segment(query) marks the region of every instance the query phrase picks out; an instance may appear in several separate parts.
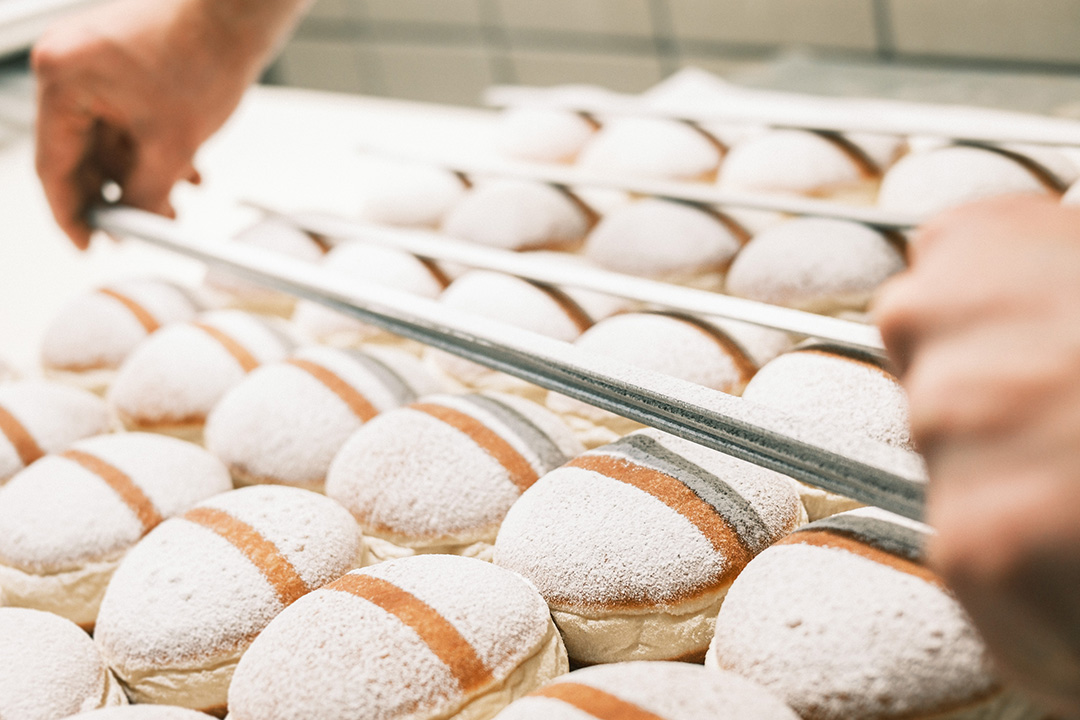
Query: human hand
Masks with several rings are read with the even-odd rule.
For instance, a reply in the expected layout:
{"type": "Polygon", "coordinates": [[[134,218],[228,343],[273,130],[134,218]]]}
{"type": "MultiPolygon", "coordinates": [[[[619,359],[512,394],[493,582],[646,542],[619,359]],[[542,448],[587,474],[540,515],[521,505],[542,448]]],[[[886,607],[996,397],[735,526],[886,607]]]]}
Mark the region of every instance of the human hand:
{"type": "Polygon", "coordinates": [[[111,180],[120,187],[124,204],[171,216],[170,192],[177,180],[200,181],[192,162],[197,148],[224,123],[262,67],[274,45],[306,3],[299,0],[120,0],[62,21],[48,30],[32,51],[32,65],[38,79],[37,170],[57,223],[79,248],[87,247],[91,234],[84,217],[89,206],[101,199],[102,186],[111,180]]]}
{"type": "Polygon", "coordinates": [[[912,269],[885,285],[875,305],[877,321],[909,395],[913,436],[929,467],[927,519],[937,530],[928,558],[971,614],[1003,672],[1051,710],[1065,717],[1080,717],[1080,209],[1063,207],[1051,199],[1019,196],[980,202],[950,211],[928,224],[912,243],[912,269]]]}

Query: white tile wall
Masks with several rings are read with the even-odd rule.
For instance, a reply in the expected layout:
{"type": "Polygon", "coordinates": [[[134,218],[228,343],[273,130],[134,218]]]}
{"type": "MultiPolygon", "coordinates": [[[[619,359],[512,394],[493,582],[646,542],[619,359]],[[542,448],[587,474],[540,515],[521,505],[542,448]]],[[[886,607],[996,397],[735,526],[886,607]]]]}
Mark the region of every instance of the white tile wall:
{"type": "Polygon", "coordinates": [[[650,37],[654,33],[648,0],[497,0],[499,11],[506,26],[511,29],[534,29],[631,36],[650,37]]]}
{"type": "Polygon", "coordinates": [[[662,77],[660,63],[656,57],[610,54],[562,53],[514,51],[509,55],[518,82],[528,85],[546,86],[569,83],[585,83],[598,84],[616,91],[629,92],[640,92],[657,83],[662,77]]]}
{"type": "Polygon", "coordinates": [[[385,44],[373,46],[381,67],[386,93],[393,97],[454,104],[475,105],[480,101],[483,90],[494,82],[487,50],[474,47],[447,47],[406,44],[385,44]]]}
{"type": "MultiPolygon", "coordinates": [[[[874,51],[876,46],[872,3],[868,0],[667,0],[676,36],[681,38],[747,45],[781,45],[792,44],[874,51]]],[[[946,3],[954,0],[940,0],[946,3]]]]}

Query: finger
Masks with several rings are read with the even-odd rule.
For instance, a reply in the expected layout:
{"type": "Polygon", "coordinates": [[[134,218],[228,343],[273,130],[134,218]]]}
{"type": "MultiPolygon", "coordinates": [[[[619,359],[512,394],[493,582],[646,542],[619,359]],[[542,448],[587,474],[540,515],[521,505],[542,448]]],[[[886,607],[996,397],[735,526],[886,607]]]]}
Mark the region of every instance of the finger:
{"type": "Polygon", "coordinates": [[[59,226],[81,250],[89,245],[90,231],[83,218],[83,212],[96,175],[85,165],[95,126],[94,120],[88,112],[78,109],[72,99],[56,88],[46,83],[39,90],[35,144],[35,165],[50,208],[59,226]]]}
{"type": "Polygon", "coordinates": [[[143,142],[135,148],[136,159],[130,171],[121,184],[123,191],[122,200],[128,205],[171,217],[175,214],[169,200],[171,191],[175,184],[189,175],[191,167],[189,158],[178,158],[173,150],[158,143],[147,143],[143,142]]]}

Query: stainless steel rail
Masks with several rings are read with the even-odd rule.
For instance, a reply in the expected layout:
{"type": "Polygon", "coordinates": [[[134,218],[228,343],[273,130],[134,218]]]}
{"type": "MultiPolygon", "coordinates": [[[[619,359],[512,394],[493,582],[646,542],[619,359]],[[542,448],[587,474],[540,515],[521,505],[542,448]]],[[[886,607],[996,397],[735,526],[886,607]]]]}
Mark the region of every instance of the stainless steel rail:
{"type": "Polygon", "coordinates": [[[98,208],[91,213],[92,224],[117,236],[130,236],[228,270],[272,288],[313,300],[405,337],[410,338],[781,473],[804,482],[917,520],[923,513],[925,478],[922,462],[917,455],[864,438],[823,432],[791,417],[726,394],[589,353],[571,345],[487,319],[451,310],[436,302],[391,289],[359,284],[347,277],[264,250],[225,241],[189,238],[172,221],[131,208],[98,208]]]}

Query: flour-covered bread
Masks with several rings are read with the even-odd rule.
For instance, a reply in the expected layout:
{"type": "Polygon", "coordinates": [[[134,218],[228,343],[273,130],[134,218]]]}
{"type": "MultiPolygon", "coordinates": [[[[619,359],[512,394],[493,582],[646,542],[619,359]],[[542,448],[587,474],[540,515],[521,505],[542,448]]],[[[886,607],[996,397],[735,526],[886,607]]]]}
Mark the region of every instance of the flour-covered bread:
{"type": "Polygon", "coordinates": [[[496,541],[494,563],[529,578],[547,600],[572,660],[584,664],[637,660],[702,659],[712,635],[716,614],[731,583],[751,558],[805,521],[805,514],[791,479],[652,429],[635,432],[613,443],[588,452],[544,476],[518,500],[507,515],[496,541]]]}
{"type": "Polygon", "coordinates": [[[543,183],[513,179],[494,179],[477,184],[447,215],[442,225],[443,232],[457,239],[506,250],[551,249],[570,249],[580,244],[594,220],[591,210],[569,192],[543,183]]]}
{"type": "Polygon", "coordinates": [[[718,180],[720,187],[735,191],[797,194],[822,197],[871,198],[878,170],[857,146],[838,137],[804,130],[774,129],[752,135],[733,146],[721,165],[718,180]]]}
{"type": "Polygon", "coordinates": [[[511,158],[539,162],[566,163],[573,162],[581,150],[590,140],[599,127],[597,122],[580,113],[548,108],[521,106],[507,109],[500,115],[497,130],[496,144],[501,152],[511,158]]]}
{"type": "Polygon", "coordinates": [[[719,672],[696,665],[678,662],[638,661],[608,664],[580,669],[558,678],[513,703],[497,716],[497,720],[583,720],[589,718],[636,720],[798,720],[798,716],[786,705],[766,689],[732,673],[719,672]]]}
{"type": "Polygon", "coordinates": [[[378,181],[366,188],[359,217],[366,221],[383,225],[436,228],[447,214],[467,193],[469,185],[462,177],[448,170],[427,165],[395,164],[382,168],[378,181]]]}
{"type": "Polygon", "coordinates": [[[84,713],[79,715],[80,720],[210,720],[210,716],[189,709],[165,705],[128,705],[120,707],[110,708],[84,713]]]}
{"type": "Polygon", "coordinates": [[[577,165],[584,170],[613,176],[681,180],[713,180],[724,150],[715,139],[698,128],[678,121],[663,119],[620,117],[607,122],[580,153],[577,165]]]}
{"type": "Polygon", "coordinates": [[[312,346],[303,349],[285,361],[260,367],[227,393],[209,415],[204,433],[206,447],[227,464],[237,486],[266,483],[295,486],[322,492],[330,462],[353,432],[382,412],[413,402],[419,397],[444,390],[415,357],[403,351],[379,347],[357,350],[312,346]]]}
{"type": "Polygon", "coordinates": [[[767,687],[791,705],[801,717],[813,720],[838,720],[850,718],[911,719],[1039,718],[1028,706],[995,677],[987,650],[965,612],[922,561],[922,548],[931,530],[924,525],[867,507],[815,522],[788,536],[753,559],[734,582],[720,611],[706,665],[736,672],[767,687]]]}
{"type": "Polygon", "coordinates": [[[295,348],[295,342],[283,320],[252,315],[235,309],[202,314],[194,323],[178,323],[163,329],[139,345],[121,367],[106,397],[112,409],[126,429],[165,433],[192,440],[200,440],[204,423],[209,412],[225,393],[261,364],[283,360],[295,348]]]}
{"type": "Polygon", "coordinates": [[[295,488],[261,486],[241,489],[211,498],[161,525],[132,548],[116,570],[102,601],[94,639],[134,703],[168,703],[223,716],[230,682],[234,668],[253,638],[281,611],[307,593],[343,575],[362,561],[362,546],[357,525],[343,508],[323,496],[295,488]]]}
{"type": "Polygon", "coordinates": [[[834,313],[846,310],[864,310],[877,288],[887,279],[905,268],[905,252],[896,241],[869,227],[853,222],[823,218],[798,218],[770,228],[754,236],[735,258],[727,275],[726,290],[732,295],[813,312],[834,313]]]}
{"type": "Polygon", "coordinates": [[[103,392],[122,362],[147,335],[168,324],[192,320],[201,308],[192,292],[167,281],[156,279],[131,279],[110,284],[76,297],[61,309],[47,328],[41,345],[41,363],[47,376],[97,392],[103,392]]]}
{"type": "Polygon", "coordinates": [[[605,215],[588,236],[584,249],[585,255],[601,267],[623,273],[715,288],[720,288],[723,273],[745,239],[744,233],[730,221],[705,209],[681,203],[658,199],[643,199],[622,206],[605,215]]]}
{"type": "Polygon", "coordinates": [[[1016,157],[988,149],[963,146],[946,146],[922,152],[911,153],[895,164],[884,176],[878,197],[878,205],[885,210],[905,213],[921,220],[953,206],[987,197],[1017,193],[1056,194],[1057,190],[1052,180],[1035,165],[1022,162],[1016,157]]]}
{"type": "MultiPolygon", "coordinates": [[[[557,288],[490,271],[472,270],[456,279],[439,298],[439,302],[450,308],[482,316],[564,341],[572,341],[593,323],[591,318],[568,294],[557,288]]],[[[502,390],[540,397],[542,392],[532,390],[522,382],[436,349],[428,349],[424,356],[433,366],[464,386],[476,389],[502,390]]]]}
{"type": "Polygon", "coordinates": [[[0,717],[13,720],[58,720],[80,713],[108,706],[126,704],[127,699],[87,634],[71,622],[51,613],[21,608],[0,608],[0,717]]]}
{"type": "MultiPolygon", "coordinates": [[[[327,247],[313,236],[282,219],[268,217],[240,232],[233,238],[233,242],[273,252],[301,262],[314,264],[320,260],[326,251],[327,247]]],[[[295,304],[295,298],[291,295],[267,288],[220,269],[212,268],[207,272],[204,282],[209,292],[218,296],[222,304],[251,312],[287,316],[291,313],[295,304]]]]}
{"type": "Polygon", "coordinates": [[[426,555],[394,560],[351,573],[306,596],[281,613],[256,639],[238,665],[229,694],[230,720],[352,720],[356,718],[488,720],[509,703],[568,670],[566,654],[545,603],[533,586],[517,575],[475,559],[442,555],[426,555]]]}
{"type": "Polygon", "coordinates": [[[501,521],[517,498],[543,475],[584,450],[567,427],[546,409],[524,398],[500,394],[434,395],[411,405],[385,413],[364,425],[350,437],[334,460],[327,478],[326,493],[350,510],[360,524],[373,562],[415,554],[438,553],[464,555],[489,560],[501,521]]]}
{"type": "MultiPolygon", "coordinates": [[[[336,246],[326,256],[322,266],[331,271],[347,275],[360,283],[384,286],[430,298],[436,298],[450,282],[440,268],[431,261],[422,259],[400,250],[362,242],[346,242],[336,246]]],[[[399,339],[376,327],[309,300],[299,300],[291,320],[299,330],[317,342],[338,346],[354,346],[362,342],[377,341],[397,342],[399,339]]]]}
{"type": "MultiPolygon", "coordinates": [[[[719,327],[707,321],[687,316],[659,313],[625,313],[602,320],[582,334],[573,344],[586,351],[611,357],[623,362],[728,393],[739,393],[756,371],[756,366],[742,347],[719,327]]],[[[546,398],[546,405],[566,420],[586,445],[591,447],[613,441],[622,435],[639,428],[640,424],[552,391],[546,398]]]]}
{"type": "Polygon", "coordinates": [[[107,432],[110,428],[106,404],[89,392],[53,382],[27,381],[16,381],[0,385],[0,486],[15,474],[48,454],[61,451],[77,440],[107,432]]]}
{"type": "MultiPolygon", "coordinates": [[[[817,343],[806,345],[778,357],[760,369],[744,390],[743,397],[753,402],[773,407],[803,418],[814,427],[829,431],[866,436],[883,443],[907,449],[912,448],[906,395],[898,380],[884,366],[881,360],[865,353],[826,344],[817,343]]],[[[816,488],[799,484],[809,519],[814,520],[860,506],[856,501],[816,488]]]]}
{"type": "Polygon", "coordinates": [[[125,553],[143,536],[164,519],[183,512],[202,500],[232,488],[227,471],[220,461],[197,446],[171,438],[139,433],[100,436],[76,442],[66,451],[45,458],[18,474],[0,490],[0,581],[6,605],[29,607],[53,612],[92,629],[106,584],[125,553]]]}

